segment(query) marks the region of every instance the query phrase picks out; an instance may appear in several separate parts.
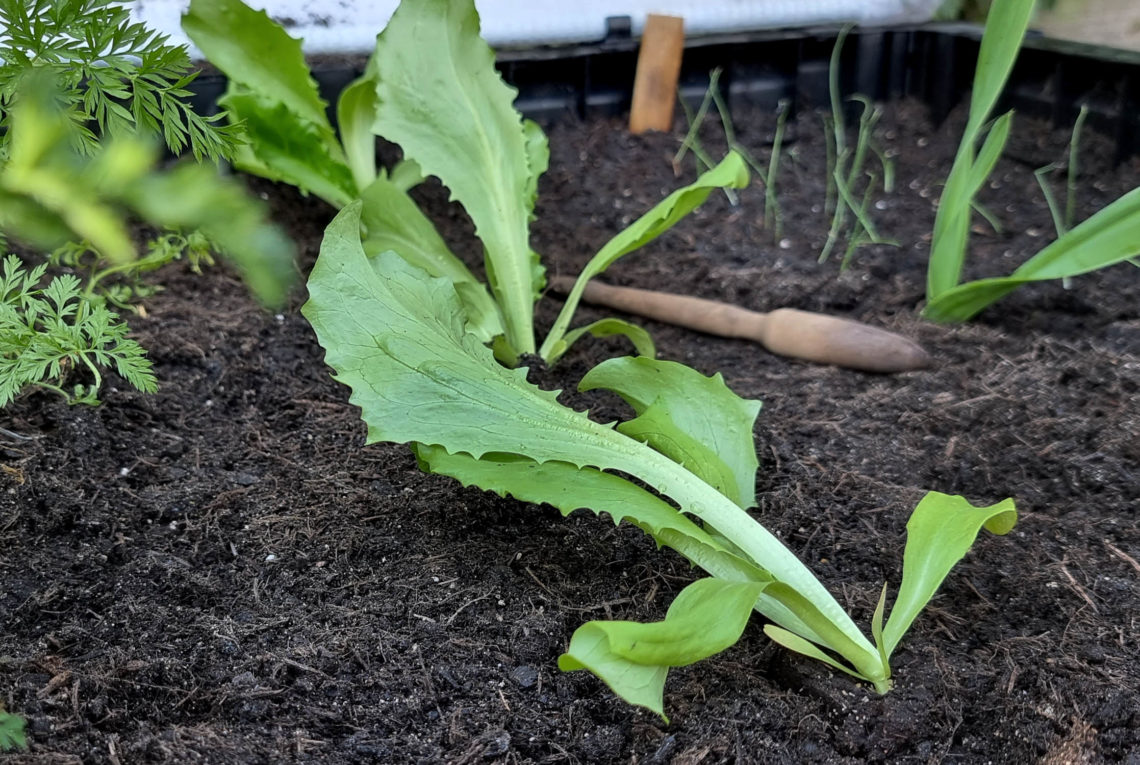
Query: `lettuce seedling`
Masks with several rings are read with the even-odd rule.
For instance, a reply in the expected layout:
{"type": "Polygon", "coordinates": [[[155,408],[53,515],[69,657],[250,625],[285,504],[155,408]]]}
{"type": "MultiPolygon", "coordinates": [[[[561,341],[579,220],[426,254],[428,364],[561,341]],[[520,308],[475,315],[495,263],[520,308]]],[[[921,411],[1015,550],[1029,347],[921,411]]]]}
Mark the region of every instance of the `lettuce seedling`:
{"type": "MultiPolygon", "coordinates": [[[[303,308],[339,380],[348,385],[368,427],[367,441],[409,443],[424,469],[525,501],[550,503],[566,514],[583,507],[629,521],[712,574],[682,593],[659,625],[591,622],[576,633],[561,663],[565,669],[588,668],[624,698],[663,714],[662,688],[668,669],[707,657],[736,642],[753,609],[770,618],[772,638],[887,690],[890,684],[889,656],[910,623],[983,526],[1004,534],[1017,517],[1009,500],[989,508],[971,508],[963,499],[930,494],[913,514],[902,588],[885,629],[880,608],[869,641],[803,562],[745,511],[754,504],[756,459],[751,430],[760,404],[736,397],[719,377],[707,378],[682,365],[653,359],[651,347],[642,357],[612,359],[593,369],[581,387],[613,390],[630,404],[638,416],[618,426],[598,424],[527,382],[525,371],[499,365],[535,350],[532,310],[544,277],[528,238],[538,181],[548,162],[546,138],[511,105],[516,93],[495,74],[493,52],[478,36],[478,18],[471,0],[404,0],[379,38],[364,80],[375,81],[375,97],[359,91],[354,126],[374,104],[373,132],[395,142],[425,173],[437,176],[469,213],[486,251],[487,290],[451,252],[402,187],[380,173],[330,223],[308,284],[310,298],[303,308]]],[[[236,9],[208,17],[203,8],[234,8],[235,0],[194,0],[186,29],[222,70],[242,69],[226,106],[240,117],[277,103],[280,120],[250,131],[252,152],[262,136],[297,124],[285,111],[304,112],[309,131],[290,154],[288,141],[275,142],[277,168],[333,155],[311,78],[299,76],[299,49],[276,38],[254,40],[260,15],[236,9]],[[253,61],[250,54],[272,43],[281,54],[253,61]],[[203,43],[208,34],[224,53],[225,64],[203,43]]],[[[733,153],[691,185],[676,191],[605,245],[587,265],[538,353],[554,361],[582,331],[611,332],[615,323],[569,331],[569,323],[586,281],[665,231],[704,201],[714,188],[744,186],[749,178],[742,158],[733,153]]]]}
{"type": "Polygon", "coordinates": [[[357,197],[363,201],[361,216],[364,249],[371,257],[390,250],[435,277],[449,280],[458,294],[471,331],[494,346],[498,358],[513,365],[521,355],[536,353],[553,363],[582,334],[624,333],[644,352],[653,349],[644,331],[614,319],[572,331],[568,328],[586,282],[626,254],[647,244],[705,201],[712,189],[744,187],[750,178],[744,161],[734,152],[687,187],[675,191],[602,248],[584,270],[541,348],[535,340],[533,308],[544,286],[543,268],[528,239],[540,175],[546,170],[549,154],[546,137],[535,122],[523,119],[512,104],[518,92],[504,82],[494,67],[494,52],[479,35],[479,17],[471,0],[403,0],[381,34],[363,75],[342,92],[337,105],[340,142],[325,115],[325,105],[304,62],[300,45],[262,12],[254,12],[237,0],[193,0],[182,27],[213,63],[230,77],[230,87],[221,103],[233,120],[243,122],[248,145],[240,150],[234,163],[243,170],[300,186],[340,208],[357,197]],[[437,176],[467,212],[484,247],[487,287],[451,251],[406,191],[423,174],[437,176]],[[414,171],[376,172],[373,133],[399,145],[414,171]]]}
{"type": "Polygon", "coordinates": [[[718,376],[707,378],[680,364],[643,357],[612,358],[590,371],[579,387],[612,390],[632,405],[637,417],[617,426],[600,424],[558,403],[555,394],[527,383],[525,370],[504,368],[469,329],[464,309],[450,279],[436,278],[388,250],[370,259],[359,240],[363,202],[353,202],[330,223],[308,284],[310,298],[303,308],[339,381],[348,385],[368,427],[367,441],[410,443],[423,469],[529,502],[547,502],[566,514],[583,507],[631,522],[712,575],[691,585],[674,601],[664,621],[654,624],[591,621],[576,632],[559,664],[565,670],[588,668],[625,699],[663,715],[663,684],[669,668],[696,662],[735,643],[754,609],[772,622],[765,630],[774,641],[871,683],[880,693],[890,689],[890,655],[923,606],[984,527],[1002,535],[1013,526],[1017,515],[1011,500],[977,509],[959,497],[928,493],[911,516],[900,591],[884,627],[885,589],[868,640],[809,568],[745,510],[753,504],[756,460],[751,431],[760,403],[738,398],[718,376]]]}

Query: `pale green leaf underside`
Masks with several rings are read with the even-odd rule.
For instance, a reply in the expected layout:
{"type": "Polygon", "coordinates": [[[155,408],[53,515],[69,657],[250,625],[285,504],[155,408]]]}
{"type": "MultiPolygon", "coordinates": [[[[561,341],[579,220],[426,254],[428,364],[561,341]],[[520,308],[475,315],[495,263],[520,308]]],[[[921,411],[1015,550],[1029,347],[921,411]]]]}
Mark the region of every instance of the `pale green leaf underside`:
{"type": "Polygon", "coordinates": [[[479,36],[479,19],[471,0],[426,0],[401,4],[377,42],[375,60],[380,79],[377,90],[379,102],[374,132],[402,146],[405,156],[417,162],[425,174],[437,176],[469,213],[486,252],[488,282],[504,314],[508,342],[517,353],[534,352],[532,307],[537,291],[539,264],[529,245],[528,223],[534,201],[537,164],[545,163],[545,142],[533,126],[526,126],[512,105],[517,92],[504,83],[494,68],[494,52],[479,36]]]}

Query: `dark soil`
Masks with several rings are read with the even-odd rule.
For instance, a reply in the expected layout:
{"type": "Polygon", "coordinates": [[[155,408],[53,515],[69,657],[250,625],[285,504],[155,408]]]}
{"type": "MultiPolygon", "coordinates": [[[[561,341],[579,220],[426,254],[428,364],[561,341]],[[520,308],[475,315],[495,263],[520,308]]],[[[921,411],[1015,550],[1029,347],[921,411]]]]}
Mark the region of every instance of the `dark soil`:
{"type": "MultiPolygon", "coordinates": [[[[12,763],[760,762],[1140,762],[1140,300],[1140,271],[1126,264],[1061,285],[1028,286],[965,327],[942,327],[918,319],[935,200],[954,152],[960,120],[934,130],[919,106],[889,109],[878,138],[897,158],[897,188],[873,212],[882,232],[901,244],[860,249],[847,272],[815,260],[824,239],[822,129],[815,115],[802,115],[779,183],[784,242],[762,228],[763,189],[755,183],[732,208],[720,194],[673,232],[612,268],[609,281],[726,299],[757,310],[789,306],[853,317],[918,337],[939,361],[930,371],[880,377],[778,358],[747,342],[709,338],[650,322],[661,356],[722,373],[737,393],[765,400],[757,427],[759,519],[797,551],[865,625],[883,581],[898,585],[907,513],[927,489],[964,494],[978,504],[1015,496],[1023,515],[1009,537],[982,536],[894,656],[897,687],[885,697],[771,645],[755,622],[734,649],[670,676],[666,697],[671,725],[619,701],[590,675],[560,673],[554,664],[576,626],[592,618],[657,619],[696,571],[637,531],[582,512],[564,521],[553,508],[523,505],[420,473],[402,445],[364,446],[364,429],[295,303],[280,316],[261,313],[232,275],[218,268],[199,278],[174,268],[159,275],[167,287],[132,324],[156,364],[162,390],[149,397],[116,385],[100,408],[71,408],[42,393],[10,406],[3,426],[38,438],[4,443],[0,525],[0,702],[28,720],[31,754],[7,756],[12,763]]],[[[533,240],[554,272],[573,273],[612,234],[679,184],[669,163],[681,134],[630,137],[618,120],[554,126],[533,240]]],[[[1000,236],[979,223],[969,274],[1005,273],[1051,238],[1050,217],[1031,170],[1065,156],[1067,133],[1019,119],[1014,142],[982,199],[1005,225],[1000,236]]],[[[1077,208],[1083,217],[1140,182],[1137,164],[1112,169],[1108,143],[1088,134],[1077,208]]],[[[301,245],[307,271],[332,211],[291,191],[258,183],[301,245]]],[[[463,257],[478,258],[469,223],[436,185],[417,192],[463,257]]],[[[626,348],[617,339],[580,344],[543,382],[568,389],[593,364],[626,348]]],[[[738,113],[740,139],[766,160],[772,114],[738,113]]],[[[539,314],[548,327],[558,302],[551,298],[539,314]]],[[[604,315],[584,307],[579,322],[604,315]]]]}

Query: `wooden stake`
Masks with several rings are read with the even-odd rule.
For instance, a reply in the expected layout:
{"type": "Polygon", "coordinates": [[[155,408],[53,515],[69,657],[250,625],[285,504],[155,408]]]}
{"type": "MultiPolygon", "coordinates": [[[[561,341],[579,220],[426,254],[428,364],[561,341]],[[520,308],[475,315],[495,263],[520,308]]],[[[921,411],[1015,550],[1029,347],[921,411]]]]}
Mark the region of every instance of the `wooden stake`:
{"type": "Polygon", "coordinates": [[[651,14],[647,18],[642,37],[634,86],[629,128],[632,133],[640,134],[650,130],[667,131],[672,128],[678,82],[684,46],[683,19],[679,17],[651,14]]]}

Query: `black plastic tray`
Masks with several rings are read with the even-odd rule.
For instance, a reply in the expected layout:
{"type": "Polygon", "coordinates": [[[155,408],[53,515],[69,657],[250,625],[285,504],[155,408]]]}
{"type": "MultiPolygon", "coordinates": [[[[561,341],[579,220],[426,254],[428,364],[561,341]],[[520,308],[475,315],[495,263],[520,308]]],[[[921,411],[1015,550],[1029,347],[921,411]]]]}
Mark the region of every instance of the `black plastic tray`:
{"type": "MultiPolygon", "coordinates": [[[[1088,123],[1116,140],[1116,160],[1140,153],[1140,53],[1048,39],[1029,33],[999,106],[1052,120],[1057,127],[1071,126],[1082,104],[1089,107],[1088,123]]],[[[729,104],[746,102],[774,109],[784,99],[793,111],[827,106],[829,61],[839,30],[836,26],[690,38],[687,44],[681,74],[680,95],[691,102],[703,97],[712,68],[722,68],[721,85],[729,104]]],[[[911,97],[927,104],[936,123],[944,119],[955,105],[969,96],[982,29],[970,24],[932,24],[898,28],[858,28],[848,38],[841,61],[841,88],[844,95],[861,94],[879,102],[911,97]]],[[[598,43],[498,51],[498,64],[506,80],[520,90],[517,105],[524,114],[544,122],[626,112],[630,104],[639,42],[630,36],[627,18],[609,19],[607,37],[598,43]]],[[[337,92],[361,72],[366,58],[338,57],[313,61],[314,74],[326,99],[333,103],[337,92]]],[[[208,74],[196,82],[200,106],[207,110],[224,89],[224,78],[208,74]]]]}

